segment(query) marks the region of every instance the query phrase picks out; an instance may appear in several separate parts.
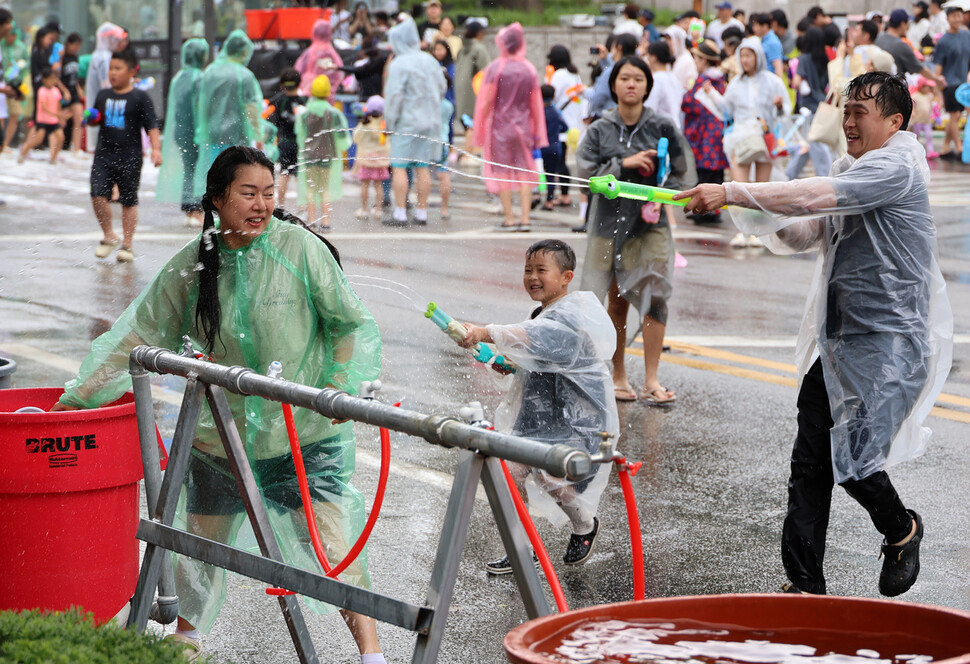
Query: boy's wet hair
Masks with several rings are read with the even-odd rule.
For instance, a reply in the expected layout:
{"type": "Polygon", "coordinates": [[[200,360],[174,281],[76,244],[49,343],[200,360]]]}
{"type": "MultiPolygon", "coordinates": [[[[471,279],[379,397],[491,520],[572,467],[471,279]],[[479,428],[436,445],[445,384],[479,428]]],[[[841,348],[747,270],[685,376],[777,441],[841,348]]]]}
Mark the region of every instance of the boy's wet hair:
{"type": "Polygon", "coordinates": [[[892,75],[886,72],[877,72],[864,73],[850,80],[846,86],[844,93],[846,100],[865,101],[870,99],[874,100],[876,107],[885,118],[898,113],[903,117],[901,128],[905,129],[908,125],[912,114],[913,102],[905,80],[902,75],[892,75]]]}
{"type": "Polygon", "coordinates": [[[555,96],[555,89],[552,85],[544,84],[540,88],[543,101],[545,102],[553,100],[555,96]]]}
{"type": "Polygon", "coordinates": [[[79,43],[83,42],[83,38],[80,34],[76,32],[71,32],[67,37],[64,44],[70,44],[79,43]]]}
{"type": "Polygon", "coordinates": [[[137,56],[133,50],[128,49],[116,52],[113,52],[111,56],[111,60],[120,60],[126,63],[129,69],[133,71],[138,71],[139,63],[137,56]]]}
{"type": "Polygon", "coordinates": [[[280,85],[284,88],[293,88],[299,86],[301,79],[301,74],[294,68],[290,67],[282,70],[280,77],[280,85]]]}
{"type": "Polygon", "coordinates": [[[555,239],[548,239],[537,242],[530,246],[526,253],[527,260],[538,254],[545,253],[551,254],[556,262],[561,271],[575,271],[576,265],[576,257],[572,248],[563,241],[555,239]]]}

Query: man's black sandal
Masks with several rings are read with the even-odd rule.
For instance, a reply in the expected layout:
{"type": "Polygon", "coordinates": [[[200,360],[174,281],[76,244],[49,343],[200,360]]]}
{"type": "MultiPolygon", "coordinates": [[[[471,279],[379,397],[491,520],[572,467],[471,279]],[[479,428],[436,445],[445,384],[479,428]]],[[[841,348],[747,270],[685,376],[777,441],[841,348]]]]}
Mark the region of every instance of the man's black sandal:
{"type": "Polygon", "coordinates": [[[884,542],[882,546],[881,555],[884,559],[879,584],[880,593],[889,597],[894,597],[904,593],[910,589],[917,579],[920,569],[919,550],[923,534],[923,520],[914,510],[907,510],[912,516],[916,524],[916,532],[909,541],[901,545],[892,545],[884,542]]]}

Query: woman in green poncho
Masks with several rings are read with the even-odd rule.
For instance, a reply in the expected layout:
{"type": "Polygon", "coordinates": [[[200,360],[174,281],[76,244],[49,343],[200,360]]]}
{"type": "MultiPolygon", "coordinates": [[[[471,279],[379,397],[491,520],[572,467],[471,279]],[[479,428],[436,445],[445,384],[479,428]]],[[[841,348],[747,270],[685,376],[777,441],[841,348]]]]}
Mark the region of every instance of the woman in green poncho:
{"type": "Polygon", "coordinates": [[[195,175],[195,195],[200,198],[206,189],[206,173],[217,156],[228,147],[234,145],[244,145],[262,148],[262,129],[260,125],[262,102],[262,93],[256,77],[247,67],[255,46],[243,30],[233,30],[226,39],[215,60],[204,70],[199,90],[195,142],[199,149],[199,157],[195,175]]]}
{"type": "MultiPolygon", "coordinates": [[[[208,172],[206,192],[201,201],[206,216],[202,234],[177,253],[106,333],[95,340],[77,378],[69,382],[55,410],[97,407],[114,400],[132,386],[127,372],[129,352],[139,343],[178,349],[184,334],[221,365],[242,365],[262,373],[274,359],[282,362],[284,378],[298,383],[356,392],[360,382],[378,377],[381,361],[381,341],[376,322],[351,289],[327,245],[305,228],[275,219],[273,164],[257,149],[235,145],[222,152],[208,172]]],[[[280,405],[272,401],[226,393],[286,562],[307,569],[319,569],[309,539],[280,405]]],[[[309,410],[296,409],[295,414],[318,527],[330,560],[341,560],[364,526],[364,501],[350,482],[355,462],[355,445],[351,423],[335,423],[309,410]]],[[[210,412],[203,411],[179,505],[179,524],[193,533],[235,545],[246,516],[210,412]]],[[[198,633],[210,630],[225,598],[225,571],[182,556],[176,565],[176,588],[181,602],[176,636],[195,657],[200,652],[198,633]]],[[[383,663],[373,619],[343,612],[365,662],[383,663]]],[[[369,588],[366,556],[362,554],[341,576],[341,580],[369,588]]],[[[307,599],[312,609],[323,614],[334,608],[307,599]]]]}
{"type": "Polygon", "coordinates": [[[165,118],[165,129],[162,148],[163,158],[155,199],[162,202],[180,203],[182,211],[186,213],[186,226],[201,226],[203,217],[200,199],[194,192],[195,169],[198,161],[199,149],[195,142],[196,120],[198,109],[199,92],[205,63],[209,48],[205,39],[193,38],[183,44],[181,52],[181,68],[171,82],[165,118]]]}

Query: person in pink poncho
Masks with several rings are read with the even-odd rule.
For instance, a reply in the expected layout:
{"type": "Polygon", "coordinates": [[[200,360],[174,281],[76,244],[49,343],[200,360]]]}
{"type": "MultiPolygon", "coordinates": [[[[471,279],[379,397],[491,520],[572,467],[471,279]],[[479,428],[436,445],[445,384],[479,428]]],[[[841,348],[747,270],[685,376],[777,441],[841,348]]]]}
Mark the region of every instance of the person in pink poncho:
{"type": "Polygon", "coordinates": [[[332,43],[332,28],[329,22],[319,18],[314,24],[312,32],[312,43],[298,58],[294,67],[301,75],[300,93],[306,96],[310,95],[310,89],[315,78],[320,75],[326,75],[331,83],[331,97],[329,101],[333,102],[335,93],[344,78],[344,73],[339,69],[344,63],[332,43]]]}
{"type": "Polygon", "coordinates": [[[503,228],[528,230],[531,205],[531,190],[539,183],[532,154],[534,149],[548,146],[542,97],[535,68],[525,59],[526,47],[522,26],[517,22],[499,31],[495,40],[501,55],[484,70],[483,82],[476,102],[474,120],[475,142],[482,147],[485,161],[483,173],[487,179],[487,190],[491,193],[498,193],[505,213],[503,228]],[[518,189],[521,200],[521,221],[516,225],[512,205],[512,191],[518,189]]]}

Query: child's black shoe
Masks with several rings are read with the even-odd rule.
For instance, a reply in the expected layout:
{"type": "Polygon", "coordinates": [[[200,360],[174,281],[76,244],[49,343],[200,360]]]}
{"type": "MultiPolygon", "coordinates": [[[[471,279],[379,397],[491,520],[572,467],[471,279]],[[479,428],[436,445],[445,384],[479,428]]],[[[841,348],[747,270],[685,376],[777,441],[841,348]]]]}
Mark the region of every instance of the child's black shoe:
{"type": "MultiPolygon", "coordinates": [[[[488,573],[494,575],[504,575],[511,574],[513,570],[507,554],[500,559],[492,562],[485,563],[485,567],[488,573]]],[[[533,550],[532,558],[537,570],[541,570],[537,555],[533,550]]]]}
{"type": "Polygon", "coordinates": [[[564,563],[571,565],[579,565],[584,563],[591,555],[597,534],[599,522],[597,517],[594,517],[594,525],[593,529],[590,533],[583,535],[572,534],[568,545],[566,551],[563,556],[564,563]]]}

